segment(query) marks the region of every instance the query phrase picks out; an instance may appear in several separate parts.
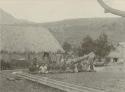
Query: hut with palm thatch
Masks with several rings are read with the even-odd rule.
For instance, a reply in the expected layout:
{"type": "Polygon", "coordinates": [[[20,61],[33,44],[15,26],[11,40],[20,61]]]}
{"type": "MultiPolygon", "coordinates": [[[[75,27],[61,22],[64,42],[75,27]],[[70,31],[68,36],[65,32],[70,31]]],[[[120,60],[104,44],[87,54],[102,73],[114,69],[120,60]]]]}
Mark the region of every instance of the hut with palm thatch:
{"type": "Polygon", "coordinates": [[[125,62],[125,42],[119,42],[115,49],[115,50],[110,52],[109,56],[113,62],[125,62]]]}
{"type": "Polygon", "coordinates": [[[35,57],[36,57],[40,60],[44,55],[42,54],[49,53],[55,53],[59,52],[63,53],[64,51],[60,44],[59,43],[55,38],[49,31],[49,30],[40,26],[26,25],[16,25],[12,24],[14,25],[0,25],[0,57],[6,61],[8,61],[18,59],[18,60],[31,59],[35,57]]]}

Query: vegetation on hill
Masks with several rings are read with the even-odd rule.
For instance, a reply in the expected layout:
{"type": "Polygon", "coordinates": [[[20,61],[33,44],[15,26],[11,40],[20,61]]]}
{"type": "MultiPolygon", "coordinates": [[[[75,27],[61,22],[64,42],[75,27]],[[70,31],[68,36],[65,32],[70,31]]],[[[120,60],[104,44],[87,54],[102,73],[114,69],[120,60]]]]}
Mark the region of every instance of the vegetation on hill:
{"type": "Polygon", "coordinates": [[[65,41],[66,41],[73,44],[73,45],[77,45],[78,47],[78,44],[82,41],[83,37],[86,37],[86,35],[90,35],[93,39],[95,39],[103,32],[107,34],[109,38],[109,40],[114,42],[125,41],[124,38],[125,40],[125,25],[124,27],[125,22],[125,18],[83,18],[79,19],[72,19],[55,22],[47,23],[38,24],[41,25],[49,29],[52,33],[58,40],[62,45],[65,41]]]}
{"type": "MultiPolygon", "coordinates": [[[[58,41],[62,44],[66,41],[72,43],[73,45],[77,45],[82,41],[83,37],[86,37],[86,35],[90,35],[91,37],[95,39],[103,32],[104,32],[108,35],[110,40],[113,41],[125,41],[124,38],[125,40],[125,25],[124,27],[125,22],[125,18],[93,18],[87,18],[71,19],[54,22],[46,23],[38,23],[32,22],[25,20],[15,18],[15,17],[1,9],[0,10],[0,18],[1,16],[0,23],[0,28],[2,24],[11,25],[17,30],[16,27],[20,25],[20,28],[23,28],[21,27],[29,25],[33,27],[39,26],[43,26],[49,29],[52,34],[56,37],[58,41]]],[[[8,28],[7,29],[8,31],[8,28]]]]}

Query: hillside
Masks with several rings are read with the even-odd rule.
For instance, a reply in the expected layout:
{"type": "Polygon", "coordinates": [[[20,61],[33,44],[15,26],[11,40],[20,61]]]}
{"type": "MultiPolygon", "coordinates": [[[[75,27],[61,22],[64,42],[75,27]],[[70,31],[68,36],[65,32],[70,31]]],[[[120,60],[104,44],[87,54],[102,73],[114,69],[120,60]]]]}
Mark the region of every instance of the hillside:
{"type": "Polygon", "coordinates": [[[19,19],[18,19],[12,15],[2,9],[0,9],[0,24],[17,24],[30,23],[34,23],[32,22],[27,20],[19,19]]]}
{"type": "Polygon", "coordinates": [[[125,18],[93,18],[89,19],[85,18],[86,19],[75,19],[65,20],[57,22],[46,23],[42,24],[44,26],[48,28],[55,36],[59,41],[59,42],[63,43],[63,41],[68,41],[74,44],[77,44],[81,42],[83,38],[87,35],[89,35],[94,38],[94,39],[98,37],[101,32],[106,32],[104,33],[108,34],[110,40],[113,41],[125,41],[125,18]]]}
{"type": "Polygon", "coordinates": [[[29,25],[33,27],[42,26],[50,30],[50,31],[57,39],[61,44],[65,41],[67,41],[78,46],[79,44],[86,35],[89,35],[94,38],[94,39],[98,37],[101,32],[104,32],[109,35],[109,39],[112,41],[125,41],[125,18],[86,18],[72,19],[59,21],[55,22],[45,23],[38,23],[32,22],[25,20],[18,19],[13,16],[10,14],[1,9],[0,10],[0,25],[5,25],[5,24],[10,26],[11,25],[12,25],[14,29],[14,25],[16,31],[16,26],[20,26],[20,30],[23,26],[29,26],[29,25]]]}

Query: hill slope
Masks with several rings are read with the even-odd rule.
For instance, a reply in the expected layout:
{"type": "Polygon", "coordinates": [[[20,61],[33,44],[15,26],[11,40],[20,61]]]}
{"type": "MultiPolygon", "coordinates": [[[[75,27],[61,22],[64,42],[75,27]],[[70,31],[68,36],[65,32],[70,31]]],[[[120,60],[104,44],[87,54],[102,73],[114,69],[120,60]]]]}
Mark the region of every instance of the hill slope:
{"type": "Polygon", "coordinates": [[[80,43],[80,40],[81,42],[83,38],[87,35],[89,35],[94,38],[94,39],[98,37],[100,33],[105,32],[107,34],[108,34],[110,40],[115,41],[125,41],[125,18],[93,18],[89,19],[85,18],[86,19],[77,19],[65,20],[57,22],[47,23],[41,24],[44,26],[48,28],[55,36],[59,41],[59,42],[63,43],[63,41],[68,41],[74,44],[76,44],[80,43]]]}
{"type": "Polygon", "coordinates": [[[12,15],[2,9],[0,9],[0,24],[18,24],[29,23],[33,23],[33,22],[21,19],[18,19],[16,18],[12,15]]]}
{"type": "Polygon", "coordinates": [[[86,35],[89,35],[93,37],[94,39],[98,37],[101,32],[104,32],[109,35],[109,39],[115,41],[125,41],[125,18],[93,18],[89,19],[91,18],[72,19],[60,21],[47,23],[38,23],[30,22],[26,20],[21,20],[16,18],[10,14],[1,9],[0,10],[0,25],[6,24],[9,25],[15,26],[15,31],[17,26],[21,25],[20,28],[24,26],[29,26],[29,25],[33,27],[42,26],[43,26],[49,29],[50,31],[57,39],[61,44],[65,41],[67,41],[73,44],[78,45],[86,35]]]}

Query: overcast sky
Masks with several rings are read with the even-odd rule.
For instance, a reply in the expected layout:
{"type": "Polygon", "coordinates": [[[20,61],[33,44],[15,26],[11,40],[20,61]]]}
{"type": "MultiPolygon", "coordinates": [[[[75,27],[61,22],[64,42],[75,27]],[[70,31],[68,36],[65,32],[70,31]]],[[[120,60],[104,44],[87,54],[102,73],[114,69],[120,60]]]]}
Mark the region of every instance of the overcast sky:
{"type": "MultiPolygon", "coordinates": [[[[27,19],[31,21],[40,22],[56,21],[71,18],[83,18],[106,17],[114,17],[114,15],[110,14],[105,14],[103,8],[98,4],[97,0],[0,0],[0,8],[1,8],[6,11],[10,13],[14,16],[18,18],[27,19]]],[[[125,0],[104,0],[106,3],[112,7],[123,10],[125,10],[125,0]]]]}

